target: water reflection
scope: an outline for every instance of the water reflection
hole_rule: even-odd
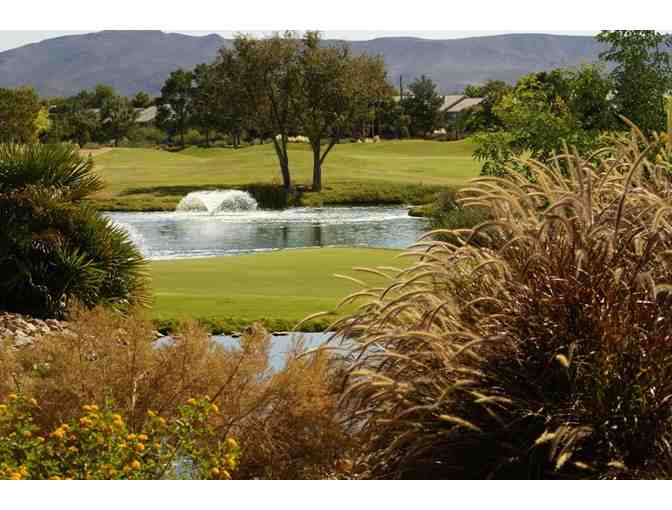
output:
[[[133,233],[132,237],[148,258],[155,259],[221,255],[289,248],[354,245],[406,249],[424,232],[426,224],[424,220],[409,217],[404,207],[341,207],[335,208],[296,208],[283,211],[262,211],[230,212],[214,215],[203,213],[107,213],[111,219]]]

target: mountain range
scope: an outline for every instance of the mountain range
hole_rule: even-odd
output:
[[[212,61],[222,46],[230,46],[232,41],[215,34],[196,36],[158,31],[103,31],[94,33],[58,37],[0,52],[0,87],[33,86],[41,96],[68,96],[101,83],[109,84],[124,95],[131,95],[141,90],[157,96],[164,80],[176,68],[192,68],[199,63]],[[433,79],[444,94],[461,92],[467,84],[480,83],[488,79],[500,79],[512,83],[523,74],[560,67],[570,67],[596,61],[603,48],[593,37],[538,34],[510,34],[504,35],[441,40],[406,37],[389,37],[347,42],[355,53],[381,54],[385,60],[390,79],[395,85],[403,75],[404,85],[423,74]]]

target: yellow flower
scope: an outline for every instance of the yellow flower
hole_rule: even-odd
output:
[[[3,404],[0,404],[0,414],[3,414],[7,409],[7,405]]]
[[[28,402],[32,405],[34,406],[38,406],[38,403],[36,399],[34,398],[30,398]]]
[[[113,421],[119,421],[123,422],[123,419],[121,415],[117,414],[113,414],[112,417]]]
[[[41,443],[45,441],[44,437],[37,437],[37,441]]]
[[[151,410],[147,410],[147,415],[150,417],[156,417],[157,415],[158,414],[154,411],[150,409]]]
[[[62,429],[67,432],[68,431],[70,431],[70,429],[69,425],[65,424],[61,424],[60,427]]]
[[[230,454],[226,455],[225,460],[227,466],[230,470],[234,470],[236,467],[236,460],[234,456]]]
[[[220,471],[217,467],[213,467],[210,472],[213,477],[219,477],[220,473]]]
[[[135,470],[140,469],[141,465],[139,461],[137,460],[135,460],[131,462],[130,467]]]
[[[196,400],[193,398],[191,398],[187,400],[187,404],[191,405],[193,405],[191,406],[196,405]]]
[[[100,409],[99,408],[97,405],[94,404],[89,406],[91,411],[96,412]]]
[[[19,471],[23,477],[28,476],[29,473],[27,467],[24,465],[22,465],[19,470]]]
[[[144,434],[140,434],[139,436],[138,434],[138,440],[141,441],[146,442],[148,440],[148,436]]]
[[[32,432],[28,431],[24,431],[23,434],[23,435],[25,438],[29,438],[32,437]]]
[[[221,473],[221,478],[226,480],[230,480],[231,478],[231,477],[228,471],[224,470]]]
[[[137,436],[134,434],[128,434],[127,436],[127,440],[135,440]]]
[[[22,478],[21,474],[18,472],[12,472],[10,475],[10,480],[21,480]]]
[[[216,404],[212,404],[211,408],[213,408],[211,409],[215,411],[213,412],[219,413],[219,408]]]
[[[55,430],[50,434],[51,437],[55,437],[59,439],[62,439],[65,435],[65,431],[61,428],[59,428]]]
[[[166,421],[163,417],[159,417],[159,418],[158,422],[159,420],[160,425],[164,426],[166,425]]]
[[[141,443],[140,443],[135,446],[135,450],[138,452],[140,452],[144,451],[145,447],[145,445]]]
[[[234,449],[238,448],[238,444],[234,438],[227,438],[226,443],[227,448],[230,449]]]
[[[7,396],[10,401],[14,401],[18,399],[18,396],[16,394],[13,393]]]
[[[90,426],[94,423],[89,419],[90,418],[84,417],[79,419],[80,426],[81,426],[85,428]]]

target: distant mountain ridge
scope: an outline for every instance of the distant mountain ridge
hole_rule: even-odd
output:
[[[71,95],[100,83],[110,84],[125,96],[143,90],[156,96],[168,74],[178,67],[191,68],[202,62],[212,62],[221,46],[230,46],[232,41],[218,35],[196,36],[158,31],[108,31],[58,37],[0,52],[0,88],[33,85],[41,96]],[[436,40],[406,37],[387,37],[364,41],[348,41],[354,52],[380,54],[384,57],[391,81],[397,86],[401,74],[406,85],[424,73],[437,82],[443,93],[461,92],[467,84],[498,78],[512,83],[523,74],[560,67],[571,67],[597,60],[602,47],[593,37],[538,34],[509,34],[503,35],[444,40]]]

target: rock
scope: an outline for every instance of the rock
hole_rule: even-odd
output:
[[[20,347],[24,347],[33,344],[34,340],[32,337],[25,335],[21,333],[17,333],[14,338],[13,345],[18,348]]]
[[[38,328],[34,325],[27,321],[23,321],[23,323],[21,327],[21,330],[28,333],[29,334],[33,334],[37,332]]]

